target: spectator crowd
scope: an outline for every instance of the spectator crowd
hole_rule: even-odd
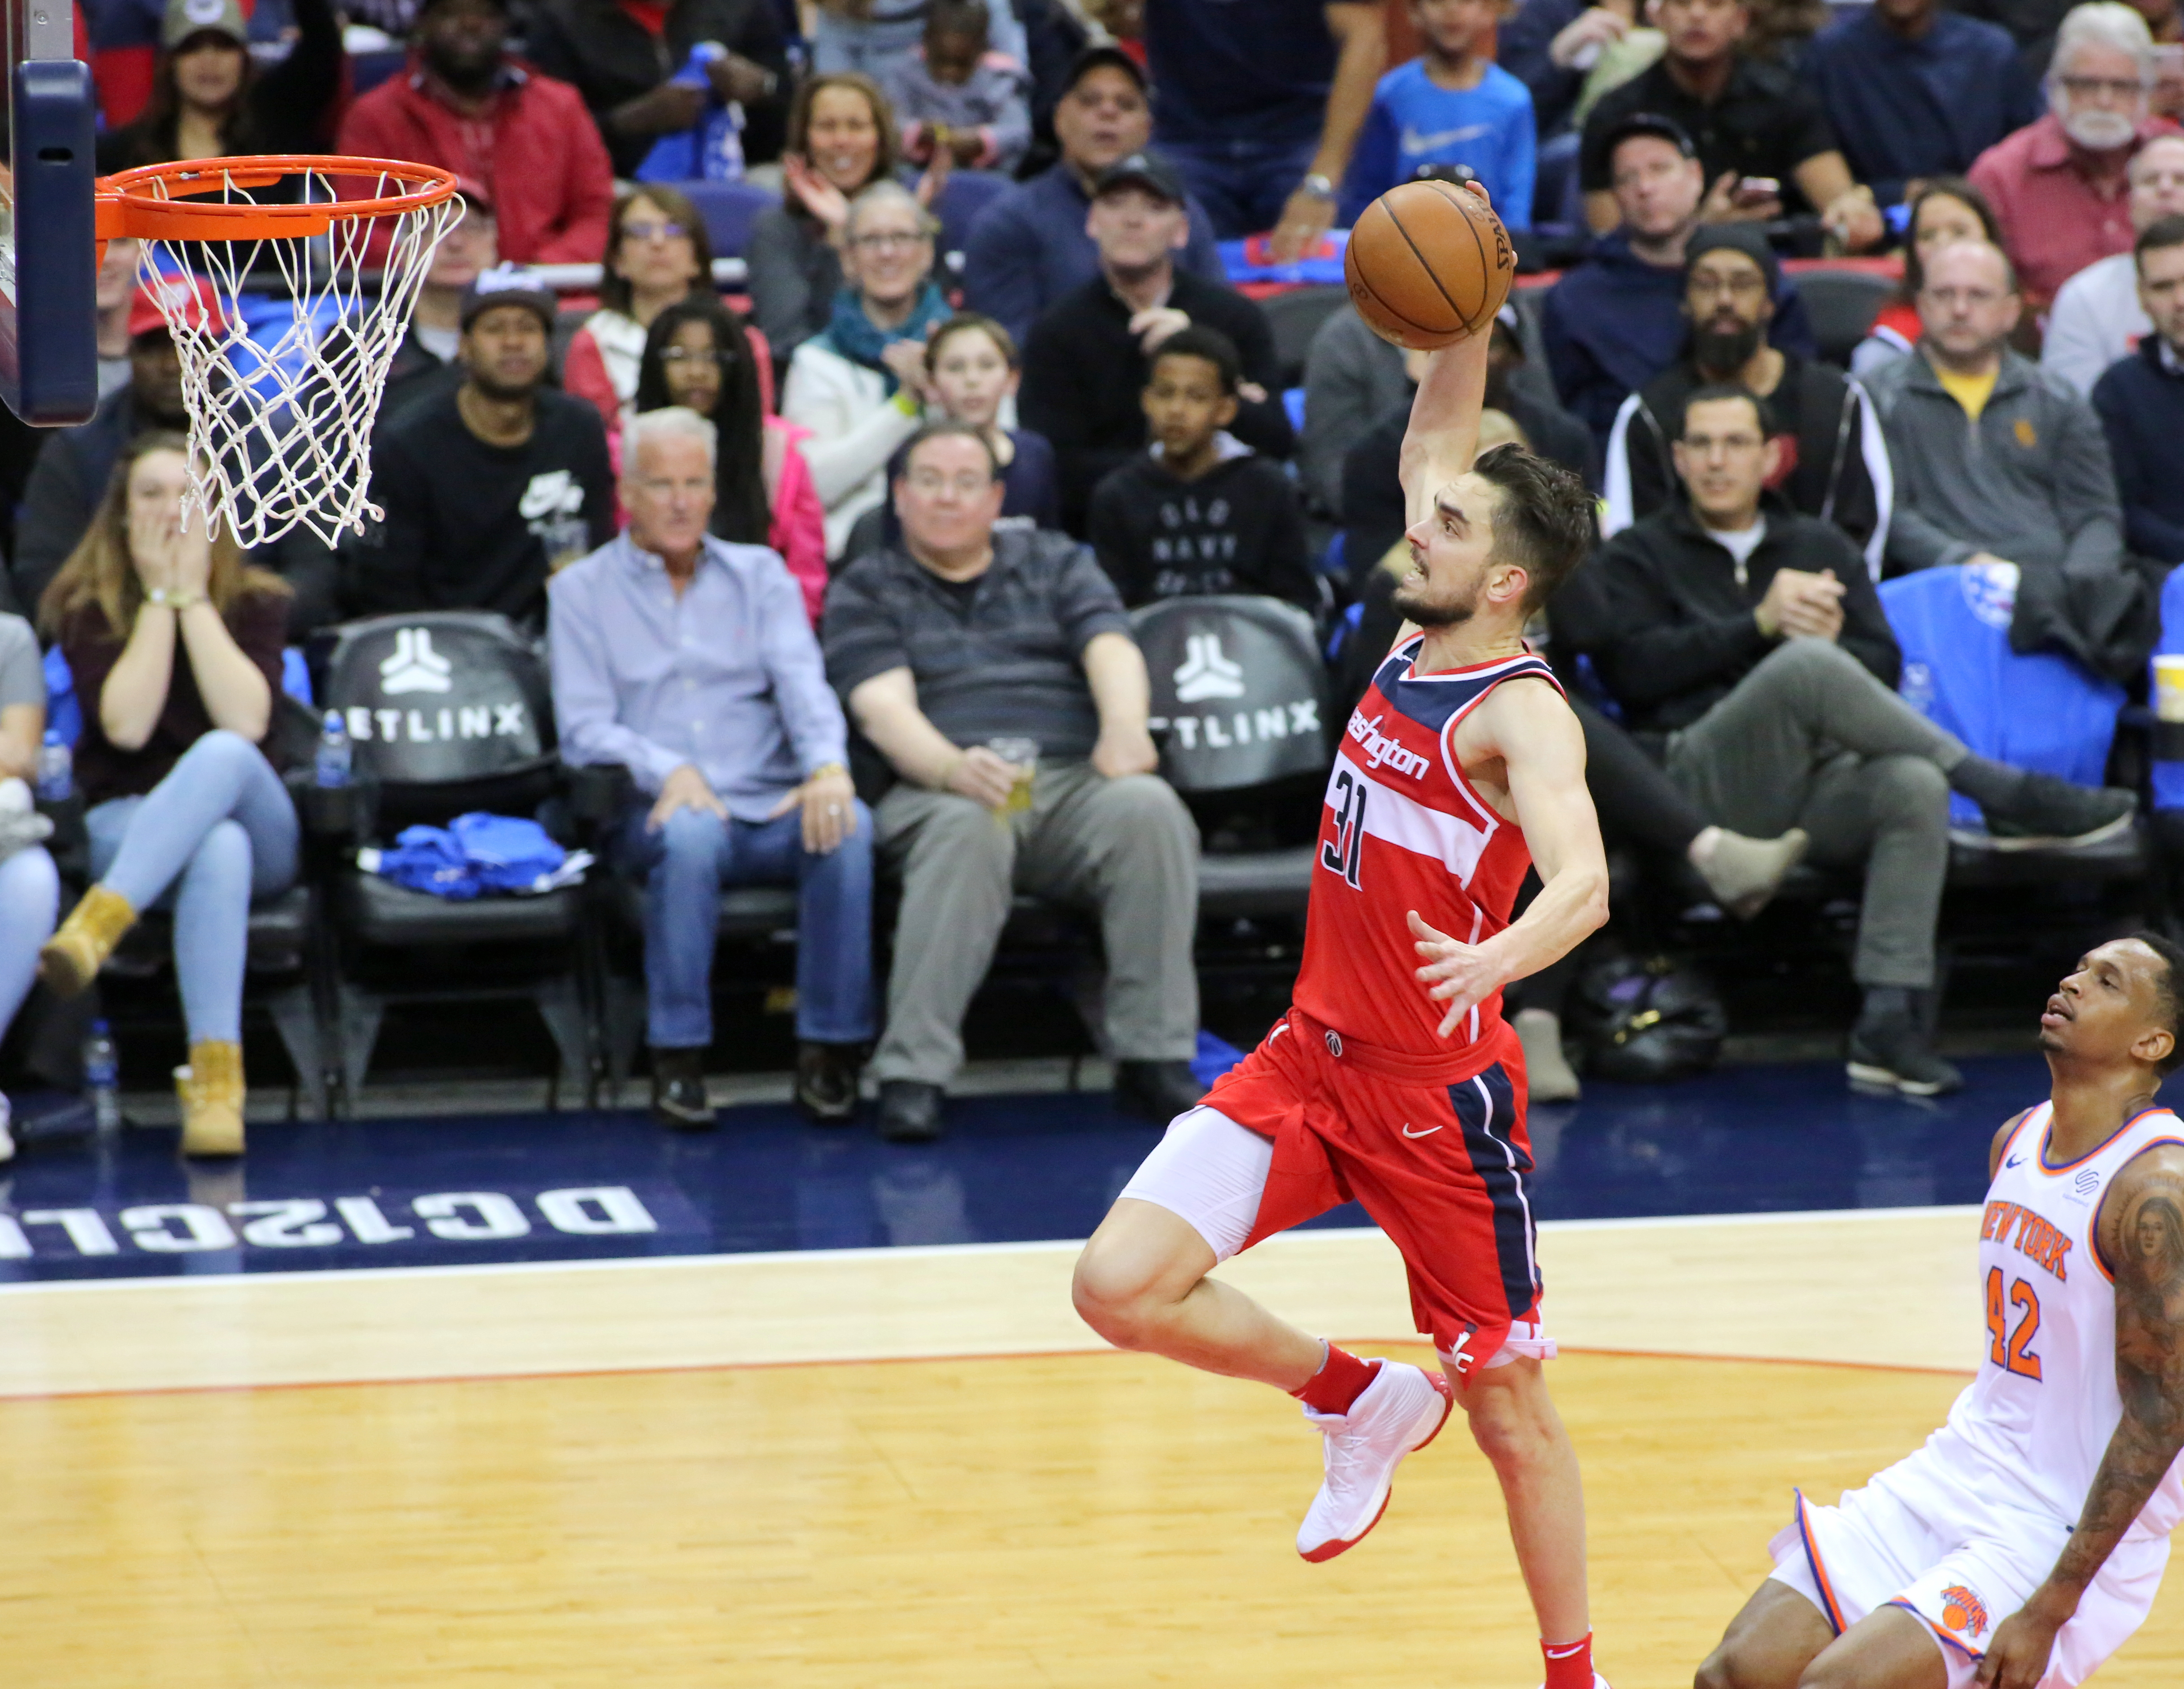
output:
[[[333,151],[432,163],[458,176],[461,215],[434,255],[379,413],[368,470],[375,519],[333,548],[298,535],[248,555],[182,523],[182,371],[131,242],[114,242],[98,282],[99,407],[81,426],[46,434],[1,421],[0,1029],[34,984],[80,993],[148,910],[169,910],[189,1047],[185,1148],[241,1151],[243,922],[299,871],[277,739],[284,650],[364,616],[488,612],[540,644],[563,761],[621,772],[601,870],[642,885],[646,1038],[661,1119],[703,1125],[720,893],[764,884],[796,895],[798,1100],[815,1119],[847,1120],[869,1076],[890,1139],[936,1135],[968,1007],[1022,893],[1090,911],[1106,970],[1095,1014],[1123,1105],[1161,1120],[1193,1102],[1200,839],[1236,822],[1162,777],[1167,676],[1150,674],[1138,638],[1148,605],[1207,597],[1277,599],[1341,712],[1396,627],[1390,596],[1408,560],[1397,457],[1419,366],[1324,287],[1310,321],[1272,290],[1381,192],[1420,176],[1485,186],[1531,271],[1495,326],[1485,432],[1567,463],[1599,493],[1602,543],[1537,629],[1578,699],[1597,806],[1612,839],[1748,920],[1802,858],[1864,880],[1851,1076],[1922,1095],[1958,1083],[1933,1046],[1940,893],[1969,808],[1995,846],[2104,840],[2131,826],[2132,794],[2009,764],[2000,732],[1943,730],[1914,698],[1889,583],[1941,569],[1982,583],[2013,654],[2059,658],[2086,688],[2144,688],[2165,576],[2184,549],[2184,18],[2159,0],[1953,8],[1936,0],[434,0],[343,18],[328,0],[92,0],[84,15],[101,104],[100,169],[216,155]],[[75,901],[6,793],[39,775],[53,650],[73,685],[90,881]],[[1574,1094],[1552,978],[1518,1001],[1535,1097]],[[1815,275],[1864,289],[1853,326]]]

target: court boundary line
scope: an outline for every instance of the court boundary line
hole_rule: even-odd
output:
[[[488,1277],[554,1270],[597,1272],[722,1263],[769,1263],[933,1259],[1082,1248],[1084,1238],[954,1244],[858,1246],[831,1249],[621,1256],[532,1261],[461,1263],[317,1268],[301,1267],[246,1272],[150,1274],[98,1277],[15,1279],[0,1282],[0,1299],[44,1292],[89,1292],[153,1285],[343,1282],[363,1279]],[[1538,1223],[1540,1233],[1661,1229],[1674,1226],[1813,1224],[1833,1221],[1975,1216],[1982,1212],[1981,1204],[1547,1220]],[[1320,1237],[1339,1239],[1385,1235],[1378,1227],[1294,1229],[1264,1241]]]
[[[549,1382],[571,1380],[779,1371],[828,1367],[864,1367],[1121,1357],[1134,1353],[1101,1343],[1078,1348],[964,1352],[952,1353],[705,1363],[617,1368],[588,1368],[476,1374],[458,1374],[383,1379],[309,1380],[262,1383],[185,1385],[23,1392],[0,1390],[0,1408],[15,1402],[464,1385]],[[1562,1352],[1597,1358],[1659,1360],[1818,1368],[1963,1378],[1976,1376],[1976,1368],[1920,1366],[1908,1363],[1563,1346]],[[1343,1346],[1430,1347],[1430,1340],[1420,1333],[1401,1337],[1337,1335],[1334,1341]]]

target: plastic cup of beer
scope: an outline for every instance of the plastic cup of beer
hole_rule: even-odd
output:
[[[1003,806],[1004,813],[1022,813],[1031,808],[1033,787],[1040,747],[1038,740],[1024,737],[997,737],[988,740],[988,749],[1016,768],[1016,776],[1008,799]]]
[[[2166,722],[2184,722],[2184,654],[2160,654],[2153,658],[2155,711],[2159,720]]]

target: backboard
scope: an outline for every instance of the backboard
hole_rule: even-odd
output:
[[[42,426],[70,425],[89,418],[97,404],[94,95],[89,67],[76,59],[74,0],[0,0],[4,10],[9,175],[0,184],[0,399],[22,421]]]

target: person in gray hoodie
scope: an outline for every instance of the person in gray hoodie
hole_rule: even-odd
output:
[[[2008,348],[2024,304],[2014,271],[2000,249],[1983,242],[1960,242],[1930,256],[1917,303],[1923,332],[1915,353],[1872,373],[1867,382],[1886,436],[1896,483],[1896,505],[1885,555],[1890,573],[1972,562],[2008,561],[2020,571],[2010,643],[2017,652],[2059,649],[2097,672],[2126,681],[2142,668],[2159,629],[2158,577],[2127,553],[2109,453],[2097,415],[2064,381]]]

